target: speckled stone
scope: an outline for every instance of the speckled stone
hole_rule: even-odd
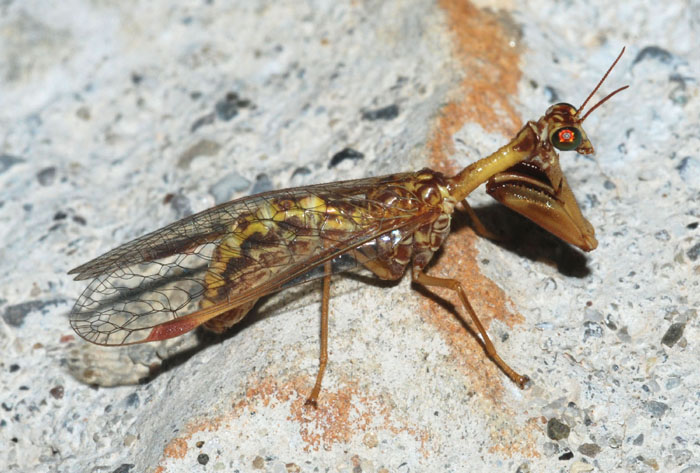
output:
[[[670,348],[674,346],[683,335],[686,323],[675,323],[671,325],[663,336],[661,342]]]
[[[700,418],[698,320],[700,301],[700,42],[696,2],[407,1],[355,2],[270,0],[223,2],[24,1],[3,3],[0,24],[0,283],[0,463],[3,471],[188,473],[192,471],[391,471],[698,471]],[[498,205],[479,188],[468,199],[489,230],[503,237],[497,242],[476,236],[461,213],[453,221],[453,233],[428,273],[460,280],[502,358],[533,380],[531,388],[521,392],[486,357],[481,343],[457,319],[458,299],[443,289],[422,290],[405,277],[397,283],[370,283],[361,277],[335,277],[331,288],[329,362],[317,411],[303,408],[318,366],[320,287],[314,283],[262,299],[241,325],[221,336],[197,332],[156,344],[109,348],[86,344],[70,328],[67,313],[88,282],[72,280],[65,272],[114,247],[187,215],[251,192],[430,168],[451,174],[504,145],[525,121],[540,117],[553,100],[581,104],[624,45],[627,51],[591,104],[623,84],[631,87],[593,112],[583,125],[597,152],[591,157],[562,152],[561,165],[586,217],[595,228],[599,248],[585,255]],[[547,419],[571,427],[556,443],[550,437]]]
[[[555,440],[559,440],[566,439],[569,435],[571,428],[567,425],[559,420],[560,419],[552,418],[547,421],[547,434],[550,439]]]
[[[584,443],[578,447],[578,451],[585,456],[593,458],[597,456],[601,451],[601,447],[594,443]]]

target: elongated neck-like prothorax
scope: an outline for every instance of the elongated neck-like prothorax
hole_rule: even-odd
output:
[[[518,133],[515,138],[492,154],[469,165],[456,175],[448,179],[448,188],[452,197],[459,202],[468,196],[473,190],[496,174],[504,171],[527,158],[535,148],[535,142],[538,138],[528,122]]]

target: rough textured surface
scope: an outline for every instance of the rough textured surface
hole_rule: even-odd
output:
[[[53,4],[28,0],[0,4],[0,301],[0,463],[5,471],[189,472],[194,471],[399,471],[700,471],[700,375],[697,368],[700,292],[700,98],[698,94],[700,7],[697,2],[464,2],[238,2],[91,2],[75,0]],[[448,292],[411,291],[409,277],[396,284],[368,284],[357,278],[338,278],[332,287],[330,360],[318,411],[303,408],[317,365],[320,296],[317,284],[267,298],[243,324],[222,338],[196,334],[161,344],[106,350],[82,342],[70,330],[66,315],[85,284],[70,281],[65,271],[131,238],[227,199],[269,189],[429,167],[450,173],[498,148],[528,119],[537,119],[552,101],[582,102],[624,44],[629,49],[602,92],[629,82],[631,88],[595,112],[585,125],[598,157],[563,156],[562,165],[588,219],[596,226],[600,248],[585,256],[494,204],[479,189],[471,200],[489,227],[507,236],[503,243],[479,239],[461,218],[431,274],[453,275],[464,282],[502,357],[534,379],[533,388],[521,392],[499,372],[453,313]]]

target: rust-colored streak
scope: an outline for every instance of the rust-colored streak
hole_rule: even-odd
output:
[[[418,430],[393,418],[390,408],[380,397],[369,395],[361,391],[353,381],[347,380],[337,392],[324,387],[322,397],[317,408],[305,405],[306,399],[302,393],[311,392],[307,377],[299,376],[285,383],[280,383],[274,378],[259,380],[247,391],[245,399],[235,405],[236,416],[240,416],[245,411],[252,411],[261,406],[266,407],[274,404],[290,402],[289,421],[299,424],[299,435],[305,444],[304,451],[330,450],[336,443],[347,444],[356,436],[377,428],[391,431],[394,434],[406,432],[420,442],[422,453],[427,456],[426,444],[428,436],[427,432]]]
[[[490,11],[480,10],[464,0],[440,0],[440,6],[444,9],[452,33],[454,62],[460,65],[464,72],[464,78],[453,95],[454,99],[443,107],[434,127],[428,146],[430,167],[451,176],[459,170],[448,156],[454,153],[453,136],[469,122],[475,122],[489,132],[501,132],[504,136],[504,143],[521,128],[521,121],[513,106],[521,73],[519,69],[519,48],[511,44],[518,35],[506,30],[504,18]],[[537,433],[530,424],[521,425],[504,400],[504,388],[499,379],[507,381],[495,364],[487,356],[476,338],[465,333],[464,327],[454,319],[454,314],[435,301],[425,297],[422,307],[424,318],[440,330],[450,349],[454,362],[471,382],[471,390],[477,392],[485,414],[490,418],[489,423],[492,452],[510,455],[539,456],[536,446]],[[437,276],[457,279],[462,283],[476,312],[487,330],[492,319],[497,317],[510,328],[524,321],[524,317],[508,308],[509,300],[501,288],[481,273],[479,268],[475,234],[469,227],[463,227],[452,233],[443,246],[443,253],[429,273]],[[433,289],[435,293],[455,304],[455,309],[466,318],[455,294],[441,289]],[[528,366],[501,353],[515,369],[527,373]],[[497,350],[501,345],[500,339],[494,339]],[[484,156],[472,156],[472,161]],[[492,340],[498,335],[491,332]]]
[[[175,460],[184,460],[190,448],[189,444],[193,436],[199,432],[208,431],[218,431],[224,422],[223,416],[218,416],[210,419],[200,420],[191,422],[184,428],[184,432],[181,436],[172,438],[165,447],[161,458],[158,465],[154,471],[158,473],[167,469],[166,464]]]
[[[489,11],[480,10],[464,0],[440,0],[440,5],[446,13],[448,24],[452,34],[454,62],[460,65],[465,77],[454,94],[456,98],[443,107],[428,145],[430,152],[430,168],[452,175],[457,170],[446,157],[454,151],[452,138],[467,122],[476,122],[488,131],[502,131],[506,137],[513,134],[521,127],[521,121],[512,104],[521,75],[519,67],[519,48],[511,43],[518,35],[506,29],[504,18]]]
[[[513,35],[504,30],[504,24],[500,17],[491,12],[477,9],[468,2],[457,0],[441,0],[440,5],[446,12],[453,39],[453,56],[465,71],[465,79],[459,84],[457,98],[442,109],[429,144],[431,168],[454,175],[456,168],[446,157],[452,150],[452,136],[469,121],[475,121],[488,130],[501,130],[506,135],[516,133],[521,123],[511,104],[519,79],[517,48],[509,44]],[[487,329],[491,319],[496,316],[510,327],[522,321],[522,315],[508,313],[506,296],[496,284],[481,274],[477,261],[478,253],[475,246],[476,236],[473,231],[464,228],[453,233],[442,247],[444,253],[430,273],[437,276],[455,278],[462,282],[477,313]],[[467,344],[463,328],[455,323],[451,314],[433,301],[425,301],[426,315],[442,329],[456,356],[463,357],[468,371],[480,374],[497,374],[497,368],[485,355],[478,343],[473,339]],[[493,382],[495,376],[473,376],[481,386],[475,387],[495,401],[501,398],[501,384]],[[451,300],[455,294],[437,291]]]
[[[180,459],[184,458],[188,450],[187,439],[183,438],[174,438],[167,444],[164,450],[164,456],[169,458]]]
[[[353,436],[366,431],[374,417],[387,416],[386,409],[367,396],[360,393],[356,386],[349,386],[341,390],[335,391],[323,391],[323,403],[316,409],[305,406],[305,400],[300,397],[292,401],[290,419],[300,424],[300,434],[306,445],[305,450],[313,449],[317,450],[321,447],[328,451],[334,443],[348,443]],[[353,407],[353,403],[357,403],[362,406],[362,411],[356,411]],[[306,382],[302,382],[298,389],[303,389]]]
[[[287,381],[280,381],[277,377],[251,378],[245,396],[233,405],[231,411],[223,415],[190,422],[179,437],[173,438],[166,446],[158,466],[163,471],[174,460],[183,460],[191,446],[192,437],[199,432],[224,430],[223,436],[230,436],[231,426],[240,424],[241,418],[249,418],[251,414],[270,408],[289,409],[288,421],[298,425],[298,435],[305,445],[304,451],[331,450],[335,444],[348,444],[354,437],[363,435],[368,432],[385,430],[395,435],[406,433],[420,443],[419,451],[427,458],[429,452],[430,432],[412,426],[410,421],[397,419],[386,401],[380,396],[370,395],[364,392],[351,380],[341,381],[341,387],[336,391],[324,388],[317,408],[305,405],[306,395],[311,390],[308,377],[300,376]]]

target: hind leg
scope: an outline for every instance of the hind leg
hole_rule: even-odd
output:
[[[321,385],[328,359],[327,351],[328,343],[328,329],[329,307],[330,289],[331,269],[330,262],[326,262],[324,266],[323,291],[322,296],[321,341],[321,350],[319,360],[319,367],[315,383],[311,393],[307,399],[306,404],[317,407],[317,400],[320,393]]]

